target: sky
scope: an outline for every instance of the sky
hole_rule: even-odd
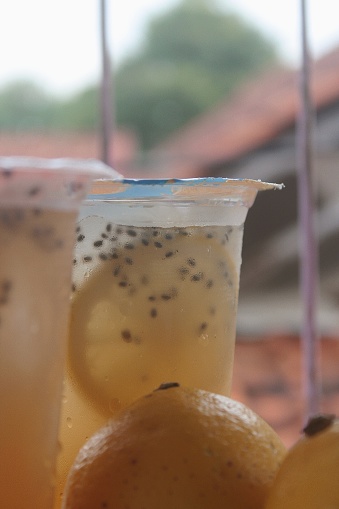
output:
[[[0,46],[2,54],[0,61],[0,90],[10,82],[19,79],[30,79],[39,84],[49,92],[61,96],[71,95],[85,86],[98,80],[101,72],[100,41],[100,0],[1,0],[0,5]],[[297,66],[300,62],[300,0],[218,0],[218,6],[223,9],[240,15],[275,42],[282,56],[291,64]],[[178,4],[179,0],[106,0],[108,19],[107,29],[109,50],[113,61],[113,67],[138,48],[149,19],[162,13]],[[312,56],[317,57],[339,44],[339,0],[306,0],[309,41]]]

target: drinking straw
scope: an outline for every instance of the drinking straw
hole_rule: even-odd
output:
[[[320,391],[319,386],[319,341],[316,321],[317,305],[318,259],[318,253],[314,222],[315,216],[315,196],[313,182],[313,140],[312,136],[313,110],[310,88],[311,80],[307,27],[306,0],[300,0],[301,18],[301,44],[302,58],[300,74],[300,106],[297,143],[298,166],[297,171],[298,195],[298,212],[300,247],[300,290],[302,305],[301,345],[302,349],[302,378],[305,407],[305,420],[319,412]]]
[[[107,40],[107,31],[106,27],[107,23],[107,15],[106,0],[100,0],[100,22],[102,67],[101,90],[100,98],[101,106],[101,158],[104,163],[110,166],[113,166],[112,155],[112,135],[114,128],[113,100],[112,87],[112,77],[111,64]]]

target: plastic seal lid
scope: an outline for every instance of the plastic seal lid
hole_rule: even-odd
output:
[[[193,201],[197,202],[206,201],[221,201],[232,202],[243,205],[247,207],[251,207],[254,201],[258,191],[271,190],[279,190],[283,188],[284,184],[267,183],[260,180],[244,179],[234,179],[219,177],[207,177],[205,178],[179,179],[147,179],[143,180],[129,179],[124,179],[115,181],[105,180],[95,182],[88,198],[90,200],[104,201],[109,200],[126,201],[130,200],[137,201]]]

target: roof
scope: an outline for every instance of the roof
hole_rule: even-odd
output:
[[[41,132],[20,131],[15,132],[0,132],[0,154],[3,156],[31,156],[51,158],[67,157],[74,158],[91,158],[100,159],[101,153],[100,138],[98,134],[91,132],[39,131]],[[121,171],[120,167],[135,160],[138,149],[138,143],[134,134],[129,131],[119,130],[112,135],[112,157],[116,171]]]
[[[294,124],[299,110],[299,71],[289,69],[275,69],[243,86],[229,99],[218,104],[211,110],[194,119],[148,153],[151,161],[159,162],[157,168],[161,176],[186,178],[204,176],[209,173],[208,169],[221,162],[231,161],[265,144]],[[311,89],[314,105],[318,110],[339,99],[339,47],[314,62],[311,68]]]

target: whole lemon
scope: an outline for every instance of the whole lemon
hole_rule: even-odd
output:
[[[140,399],[122,411],[88,441],[81,450],[69,474],[64,500],[64,509],[217,509],[262,509],[270,487],[286,451],[282,442],[269,425],[244,405],[228,398],[201,390],[184,388],[174,384],[165,384],[152,393]]]
[[[312,509],[332,509],[339,508],[339,421],[332,416],[315,416],[306,427],[304,436],[291,448],[284,460],[270,491],[265,509],[299,509],[303,508]]]

